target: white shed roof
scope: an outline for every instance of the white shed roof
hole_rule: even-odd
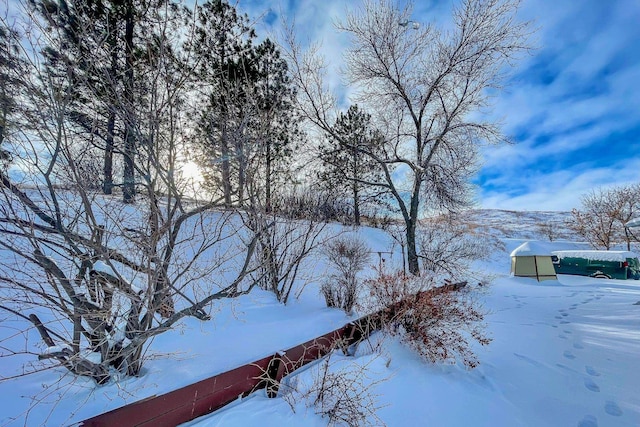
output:
[[[524,243],[511,252],[511,257],[518,256],[551,256],[551,250],[548,244],[542,242],[534,241],[529,241]]]

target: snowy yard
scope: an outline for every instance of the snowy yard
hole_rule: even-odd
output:
[[[640,426],[640,304],[640,282],[560,276],[558,281],[536,282],[530,279],[508,277],[510,251],[523,241],[506,240],[506,248],[480,266],[499,276],[479,297],[490,314],[486,318],[493,341],[489,346],[477,348],[481,365],[471,372],[458,366],[428,365],[394,339],[384,339],[380,356],[373,355],[366,344],[361,345],[355,360],[336,354],[332,357],[332,368],[368,364],[368,383],[389,378],[371,387],[380,420],[390,426],[422,425],[443,426]],[[340,311],[324,308],[320,296],[311,288],[287,307],[279,304],[271,294],[261,290],[242,297],[232,305],[222,306],[212,322],[184,321],[175,331],[158,336],[152,345],[144,376],[92,390],[90,380],[73,378],[61,370],[43,372],[1,383],[0,425],[66,425],[143,398],[175,389],[299,343],[346,323],[350,319]],[[320,426],[328,424],[301,400],[292,408],[283,398],[269,399],[261,392],[190,424],[194,426]],[[307,383],[321,364],[316,364],[298,374],[295,384]],[[371,229],[369,244],[382,247],[383,239]],[[44,400],[29,412],[34,393]],[[3,376],[13,367],[3,358]],[[45,385],[57,381],[60,385],[75,382],[70,388]],[[166,353],[180,341],[178,354]]]
[[[488,347],[479,349],[481,365],[473,371],[466,371],[456,366],[428,366],[394,340],[384,343],[384,358],[392,360],[387,370],[382,363],[376,368],[390,379],[374,388],[379,404],[386,406],[379,410],[379,417],[389,426],[421,425],[442,426],[640,426],[640,369],[640,305],[632,305],[640,300],[640,283],[561,276],[558,282],[547,282],[543,285],[529,279],[501,278],[495,281],[485,297],[485,307],[492,312],[487,319],[494,340]],[[259,394],[192,425],[201,426],[234,426],[327,425],[310,410],[293,414],[283,399],[269,400]]]

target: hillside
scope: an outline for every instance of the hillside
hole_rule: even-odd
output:
[[[460,213],[461,220],[473,224],[494,237],[498,238],[521,239],[551,240],[569,240],[573,241],[580,240],[579,236],[569,228],[568,224],[571,220],[571,212],[541,211],[519,211],[484,209],[474,209]]]
[[[495,278],[490,286],[479,288],[475,297],[482,301],[487,312],[486,323],[494,342],[476,349],[481,365],[472,371],[459,365],[427,364],[395,337],[361,346],[356,358],[334,354],[331,369],[341,375],[363,374],[358,379],[380,408],[370,425],[402,426],[406,425],[469,426],[640,426],[640,402],[635,391],[640,380],[635,366],[640,348],[640,315],[635,304],[640,298],[639,282],[560,276],[558,281],[540,282],[509,276],[510,252],[525,240],[542,236],[538,224],[549,223],[556,225],[559,235],[571,236],[563,225],[569,213],[478,210],[466,212],[461,218],[504,243],[498,246],[486,245],[491,255],[473,267]],[[0,392],[5,397],[0,406],[0,425],[66,425],[138,400],[173,390],[300,343],[347,323],[351,317],[339,310],[326,308],[318,287],[327,276],[325,257],[320,248],[304,268],[311,279],[287,305],[279,304],[271,292],[257,289],[242,297],[213,304],[210,308],[214,320],[205,323],[190,317],[175,325],[173,330],[157,337],[148,351],[144,372],[140,377],[121,379],[97,388],[90,380],[75,378],[62,369],[49,369],[22,377],[19,366],[3,361],[1,377],[15,379],[0,381]],[[314,383],[320,363],[287,380],[297,391],[289,401],[287,394],[271,400],[259,392],[190,425],[199,426],[327,426],[327,420],[318,415],[305,395],[305,387]],[[390,253],[387,264],[390,269],[403,261],[397,243],[382,230],[363,227],[357,229],[330,224],[325,231],[330,234],[353,233],[365,240],[372,252]],[[15,335],[20,322],[4,323],[3,333]],[[42,348],[37,339],[28,341],[30,349]],[[370,262],[376,266],[380,260],[374,254]],[[22,357],[33,361],[34,353]]]

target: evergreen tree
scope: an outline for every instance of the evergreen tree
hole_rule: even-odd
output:
[[[363,201],[373,200],[380,195],[371,184],[377,182],[383,173],[372,156],[382,153],[382,138],[379,132],[373,128],[370,122],[370,115],[359,109],[357,105],[352,105],[346,113],[340,113],[333,127],[334,133],[338,138],[330,135],[320,149],[320,158],[324,166],[317,176],[325,186],[338,194],[342,193],[349,194],[353,207],[353,220],[356,225],[360,225],[361,209]]]
[[[198,133],[200,137],[200,150],[205,154],[200,162],[207,184],[216,190],[221,189],[226,206],[231,206],[235,195],[237,201],[242,201],[246,178],[248,129],[247,124],[256,112],[255,105],[248,82],[255,79],[255,70],[251,67],[252,45],[256,35],[249,25],[248,16],[238,14],[235,8],[224,1],[213,0],[196,7],[197,26],[195,41],[192,46],[196,63],[196,87],[205,107],[198,112]]]
[[[15,116],[18,100],[17,100],[20,89],[23,85],[23,62],[20,58],[19,52],[18,33],[7,27],[3,21],[0,25],[0,162],[7,162],[11,160],[11,150],[6,147],[7,143],[16,119]]]
[[[263,204],[266,211],[271,211],[274,185],[281,184],[289,177],[291,165],[290,159],[293,153],[293,146],[300,135],[299,125],[292,103],[296,93],[291,83],[286,62],[281,58],[279,50],[270,39],[265,39],[255,50],[255,66],[257,70],[257,79],[254,90],[258,105],[258,122],[256,127],[257,133],[258,157],[261,161],[260,173],[263,177],[264,188],[262,193],[264,194]]]
[[[117,122],[124,123],[127,115],[122,113],[122,89],[124,65],[123,61],[124,43],[124,15],[126,2],[114,0],[67,1],[37,0],[34,4],[41,17],[45,20],[49,31],[49,43],[43,53],[51,75],[57,75],[64,85],[70,104],[68,118],[76,128],[76,136],[84,141],[82,151],[89,152],[88,159],[102,152],[103,159],[102,176],[102,186],[104,194],[111,194],[114,185],[113,172],[114,168],[113,159],[114,153],[122,153],[122,149],[116,143],[116,136],[119,131]]]

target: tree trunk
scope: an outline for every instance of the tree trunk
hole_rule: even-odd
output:
[[[1,152],[1,146],[4,141],[5,131],[6,126],[8,117],[9,107],[9,102],[7,91],[5,87],[6,82],[2,82],[2,84],[0,87],[0,154]],[[2,158],[0,155],[0,159]]]
[[[360,226],[360,216],[359,201],[358,186],[358,182],[354,178],[353,183],[353,192],[354,214],[354,222],[356,226]],[[357,157],[358,155],[356,147],[354,145],[352,154],[353,156],[353,175],[356,179],[359,176],[358,171],[358,167]]]
[[[238,176],[237,199],[239,205],[243,205],[244,190],[246,183],[246,163],[244,154],[244,150],[240,141],[236,148],[236,152],[238,167]]]
[[[133,203],[135,198],[135,175],[134,166],[136,142],[135,134],[133,113],[134,89],[134,68],[133,47],[134,17],[133,0],[128,0],[125,15],[125,58],[126,62],[125,81],[125,91],[124,95],[126,107],[125,113],[128,117],[124,117],[125,127],[124,165],[123,180],[123,201],[126,203]]]
[[[266,160],[265,183],[265,212],[270,213],[272,209],[271,202],[271,142],[267,138],[266,145]]]
[[[108,195],[112,194],[113,184],[113,164],[114,138],[116,114],[114,109],[109,106],[116,103],[115,98],[106,102],[109,107],[109,116],[107,124],[107,130],[103,172],[104,176],[103,187],[103,193]],[[117,49],[117,24],[115,16],[109,16],[108,26],[109,32],[107,42],[111,51],[111,64],[109,72],[113,87],[112,96],[116,94],[117,87],[115,83],[117,79],[118,47]]]
[[[229,152],[227,145],[226,137],[226,133],[223,126],[222,141],[222,182],[224,198],[224,203],[226,208],[230,208],[232,204],[231,193],[231,180]]]
[[[407,259],[409,272],[414,275],[419,275],[420,273],[419,260],[417,252],[416,243],[416,226],[414,221],[411,221],[407,226],[406,232],[407,248]]]
[[[112,194],[113,184],[113,160],[114,142],[115,120],[115,113],[111,112],[107,124],[107,131],[103,172],[104,176],[103,187],[103,193],[107,195]]]
[[[142,365],[142,356],[143,344],[139,344],[126,358],[127,370],[127,375],[132,376],[139,376]]]
[[[420,196],[420,189],[423,177],[419,172],[416,172],[416,176],[414,178],[414,187],[411,195],[409,217],[405,219],[406,225],[407,254],[408,268],[410,273],[416,276],[420,274],[419,260],[417,248],[416,235],[416,230],[417,226]]]
[[[631,251],[631,237],[629,234],[629,230],[625,225],[624,227],[625,239],[626,243],[627,251]]]
[[[354,222],[356,226],[360,226],[360,212],[359,199],[358,188],[358,184],[354,181],[353,185],[354,211]]]

